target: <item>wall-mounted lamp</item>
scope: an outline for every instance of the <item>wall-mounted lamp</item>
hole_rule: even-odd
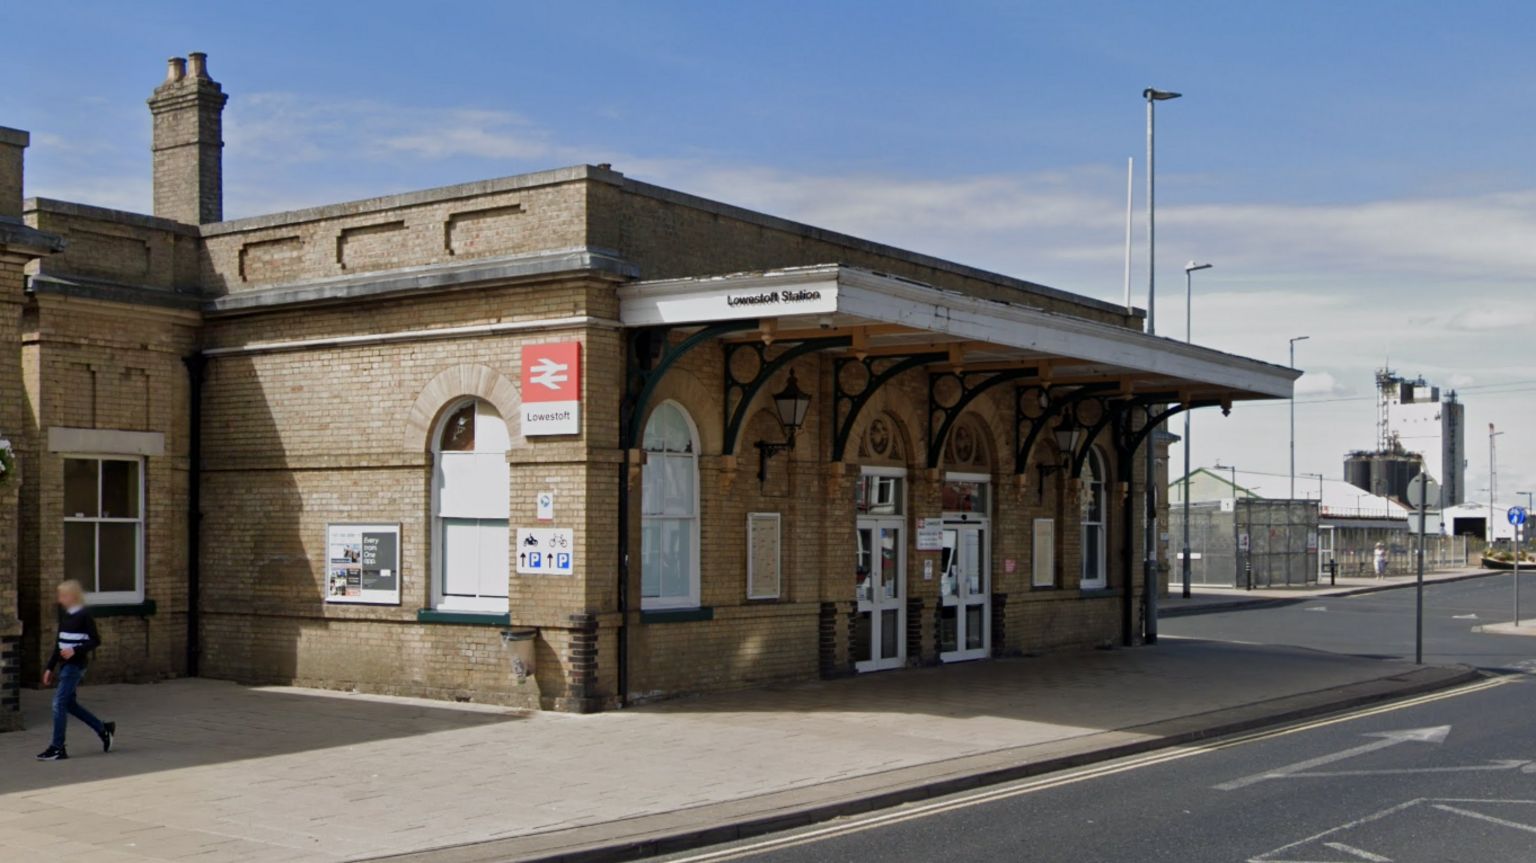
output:
[[[758,477],[760,483],[765,482],[768,459],[780,452],[794,449],[796,437],[803,424],[811,402],[811,397],[799,388],[795,371],[791,370],[786,386],[773,396],[775,412],[785,436],[784,442],[757,441],[755,445],[760,454]]]
[[[1041,463],[1037,465],[1038,478],[1037,487],[1037,499],[1043,501],[1043,492],[1046,478],[1057,471],[1071,469],[1082,429],[1070,410],[1063,410],[1051,432],[1062,459],[1059,464]]]

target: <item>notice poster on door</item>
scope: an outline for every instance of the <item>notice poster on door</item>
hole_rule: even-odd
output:
[[[943,549],[943,531],[944,523],[942,518],[918,518],[915,536],[915,546],[917,551],[939,551]]]
[[[351,604],[399,605],[401,592],[399,525],[355,524],[329,524],[326,529],[327,567],[325,597],[326,603]]]

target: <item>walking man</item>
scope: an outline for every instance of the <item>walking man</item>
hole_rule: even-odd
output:
[[[1383,579],[1386,577],[1388,562],[1388,555],[1386,546],[1381,542],[1377,542],[1374,548],[1373,562],[1376,579]]]
[[[104,752],[110,752],[114,743],[115,723],[101,721],[77,702],[76,692],[88,665],[91,652],[101,644],[94,620],[87,609],[84,590],[78,581],[66,580],[57,586],[58,616],[58,634],[56,646],[50,657],[43,679],[45,687],[57,679],[57,688],[53,702],[53,730],[51,745],[36,757],[42,761],[56,761],[68,758],[65,742],[68,719],[72,714],[92,729],[101,741]]]

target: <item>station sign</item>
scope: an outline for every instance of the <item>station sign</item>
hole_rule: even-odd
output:
[[[580,432],[581,381],[580,376],[580,342],[575,342],[524,345],[521,352],[521,397],[522,403],[521,432],[523,437],[576,434]]]

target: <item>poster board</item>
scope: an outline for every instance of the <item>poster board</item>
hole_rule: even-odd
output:
[[[1051,587],[1055,585],[1054,538],[1054,518],[1037,518],[1033,521],[1032,544],[1032,565],[1031,586],[1036,587]]]
[[[400,549],[400,525],[366,524],[327,524],[325,601],[330,604],[399,605],[401,594]]]
[[[747,599],[778,599],[781,595],[782,560],[781,537],[781,515],[775,512],[748,513],[747,520],[748,571],[747,576]]]
[[[918,518],[915,536],[915,547],[917,551],[941,551],[943,547],[943,536],[944,520],[940,518]]]

